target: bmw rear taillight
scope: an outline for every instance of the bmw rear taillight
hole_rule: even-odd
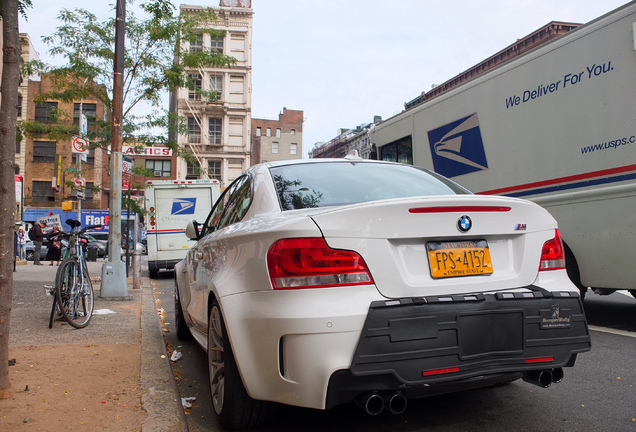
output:
[[[558,228],[556,229],[554,238],[544,243],[541,256],[539,271],[565,269],[565,259],[564,248]]]
[[[272,245],[268,252],[267,261],[270,278],[274,289],[292,289],[332,287],[369,284],[373,283],[370,273],[362,257],[357,253],[352,251],[331,249],[322,238],[296,238],[279,240]]]

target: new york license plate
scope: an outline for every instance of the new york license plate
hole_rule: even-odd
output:
[[[492,274],[493,270],[489,248],[486,240],[465,240],[453,242],[431,242],[427,243],[427,249],[431,272],[432,277],[436,279],[442,278],[466,276],[485,275]]]

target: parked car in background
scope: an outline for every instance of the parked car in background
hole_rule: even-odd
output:
[[[109,231],[88,230],[85,234],[100,242],[104,248],[104,255],[98,255],[101,256],[106,256],[108,252],[108,245]],[[145,246],[141,243],[137,242],[136,246],[138,251],[143,254],[144,254],[146,250]],[[122,245],[121,254],[124,255],[126,251],[125,246],[125,242],[126,241],[122,240]],[[131,253],[135,251],[131,251]]]
[[[108,242],[103,240],[98,240],[93,236],[89,234],[84,233],[82,237],[85,237],[87,241],[86,246],[87,250],[93,249],[93,248],[97,249],[97,257],[105,257],[107,254],[107,250]]]
[[[97,249],[97,257],[106,257],[106,252],[107,244],[90,236],[86,236],[86,244],[87,252],[91,249]],[[33,261],[33,257],[35,249],[35,245],[34,242],[29,240],[26,244],[26,259],[29,261]],[[48,239],[44,239],[42,246],[40,260],[45,260],[48,249]],[[63,256],[67,244],[67,240],[62,240],[62,256]]]
[[[512,198],[475,195],[441,175],[409,165],[368,160],[349,155],[346,159],[315,159],[265,163],[250,168],[226,188],[203,223],[189,222],[185,234],[196,242],[175,268],[175,323],[178,337],[193,337],[207,351],[212,404],[223,428],[232,429],[257,426],[278,403],[320,409],[355,402],[373,416],[385,410],[397,414],[406,410],[408,399],[505,383],[521,378],[544,388],[563,379],[563,368],[574,366],[578,354],[590,350],[590,339],[579,291],[566,275],[564,251],[555,219],[544,209],[531,202]]]
[[[28,240],[26,244],[26,261],[33,261],[34,259],[35,246],[34,241]],[[43,241],[40,256],[41,261],[45,260],[48,250],[48,239],[45,238]],[[64,245],[62,252],[63,254],[65,246]]]

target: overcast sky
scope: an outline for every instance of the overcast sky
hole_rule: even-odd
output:
[[[336,135],[337,130],[371,122],[376,114],[386,119],[402,111],[405,103],[433,86],[442,83],[551,21],[586,23],[628,2],[624,0],[538,0],[519,2],[508,0],[450,0],[440,1],[418,0],[251,0],[254,12],[252,117],[277,119],[283,107],[304,111],[304,155],[318,142],[328,141]],[[55,63],[48,55],[48,49],[40,37],[52,34],[59,23],[55,18],[61,8],[86,8],[103,19],[114,13],[108,5],[116,1],[96,0],[32,0],[33,7],[28,13],[28,21],[20,20],[20,32],[28,33],[42,60]],[[207,6],[218,6],[219,0],[183,2]],[[177,8],[182,2],[173,0]],[[141,2],[136,0],[128,9]]]

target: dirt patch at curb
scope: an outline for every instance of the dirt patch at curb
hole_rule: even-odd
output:
[[[147,413],[141,408],[140,367],[140,344],[121,343],[117,344],[97,344],[23,347],[9,347],[9,359],[15,359],[15,365],[9,367],[9,373],[15,397],[0,402],[0,430],[25,432],[66,430],[79,431],[139,431]]]

